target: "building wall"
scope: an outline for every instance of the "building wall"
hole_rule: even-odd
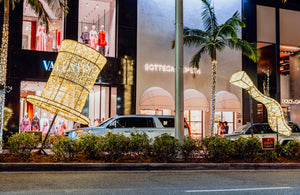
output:
[[[137,44],[137,113],[140,99],[145,90],[151,87],[160,87],[168,91],[174,97],[175,92],[174,73],[145,71],[145,64],[175,65],[175,51],[171,49],[171,43],[175,37],[175,2],[172,0],[147,0],[149,1],[138,0]],[[229,82],[230,77],[233,73],[242,69],[242,55],[240,51],[235,51],[227,48],[222,52],[217,54],[217,84],[216,91],[226,90],[235,94],[241,102],[242,97],[240,89],[231,85]],[[201,74],[193,78],[192,74],[184,73],[184,89],[195,89],[201,91],[210,101],[211,93],[211,70],[210,59],[208,55],[204,55],[200,63]],[[191,28],[195,28],[202,29],[201,17],[202,7],[201,1],[197,0],[184,1],[184,26]],[[225,1],[219,0],[214,1],[216,15],[220,24],[232,16],[235,11],[241,12],[241,0],[235,0]],[[184,66],[187,68],[192,57],[196,52],[197,48],[184,47]],[[205,130],[209,130],[209,113],[207,113]]]

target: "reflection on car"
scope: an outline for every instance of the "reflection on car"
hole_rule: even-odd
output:
[[[153,138],[162,134],[166,133],[174,137],[175,137],[175,121],[174,116],[150,115],[126,115],[122,116],[116,116],[107,120],[102,123],[97,127],[92,127],[80,128],[67,131],[66,134],[69,137],[73,139],[81,135],[81,134],[88,133],[103,136],[110,132],[117,134],[123,134],[128,137],[130,137],[131,133],[145,133],[150,137],[148,138]],[[184,135],[190,135],[190,131],[188,126],[185,121]]]
[[[254,135],[255,136],[260,138],[265,137],[274,137],[277,142],[277,132],[274,132],[270,127],[268,123],[255,123],[251,125],[249,122],[248,124],[240,126],[235,132],[234,134],[229,134],[224,136],[226,137],[233,140],[238,138],[239,137],[251,137],[252,135],[252,130]],[[287,124],[291,127],[292,131],[292,132],[291,136],[287,136],[280,134],[278,134],[279,143],[281,144],[285,144],[289,141],[295,140],[300,141],[300,129],[297,124],[295,124],[290,122]]]

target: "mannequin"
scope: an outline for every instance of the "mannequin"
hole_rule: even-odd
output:
[[[57,127],[57,134],[60,135],[64,135],[64,134],[66,127],[65,123],[63,119],[61,119],[60,118],[59,123]]]
[[[37,31],[37,50],[41,51],[45,51],[46,47],[46,31],[45,24],[40,23],[40,24]]]
[[[41,118],[40,123],[41,130],[43,133],[43,135],[46,135],[47,132],[49,127],[49,122],[47,118],[46,117],[46,113],[43,113],[43,117]]]
[[[89,42],[89,36],[88,27],[86,26],[85,25],[84,30],[81,35],[82,42],[85,44],[88,44]]]
[[[28,113],[26,112],[23,119],[22,118],[21,129],[21,133],[23,133],[25,131],[30,131],[31,130],[31,126],[30,119],[28,117]]]
[[[95,49],[96,49],[97,43],[97,38],[98,40],[97,35],[97,33],[95,29],[95,24],[94,26],[93,24],[92,29],[89,34],[89,43],[90,47],[94,48]]]
[[[103,55],[105,55],[105,47],[107,44],[105,37],[106,39],[106,35],[104,29],[104,25],[101,25],[101,29],[98,33],[99,41],[98,39],[99,48],[99,52]]]
[[[40,131],[40,120],[37,115],[37,112],[35,112],[34,117],[33,117],[31,125],[32,131]]]

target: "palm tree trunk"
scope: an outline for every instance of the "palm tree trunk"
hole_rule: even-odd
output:
[[[2,143],[3,125],[4,110],[5,98],[6,78],[7,63],[8,45],[9,24],[9,0],[4,0],[4,18],[2,34],[1,52],[0,57],[0,142],[1,144]],[[0,143],[0,150],[1,152],[2,150],[2,146]]]
[[[214,48],[211,55],[212,74],[211,97],[211,113],[210,130],[210,135],[213,136],[214,128],[214,127],[215,119],[214,121],[215,115],[215,103],[216,85],[216,67],[217,63],[216,58],[216,49]]]

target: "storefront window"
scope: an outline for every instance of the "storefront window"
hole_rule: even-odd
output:
[[[229,128],[228,130],[228,134],[232,134],[235,130],[236,126],[236,122],[235,120],[236,116],[235,112],[216,112],[215,115],[215,122],[216,120],[215,127],[215,134],[220,134],[219,122],[223,122],[227,121],[227,124]]]
[[[116,87],[112,87],[97,85],[95,85],[91,91],[89,97],[89,117],[91,121],[89,126],[96,126],[107,119],[116,115],[117,94],[117,89]]]
[[[46,134],[50,125],[54,115],[26,101],[27,95],[41,95],[46,82],[23,81],[21,82],[20,103],[20,132],[29,131],[42,131],[44,136]],[[95,85],[91,91],[89,95],[87,103],[88,105],[88,115],[90,119],[90,123],[89,126],[97,126],[100,122],[105,120],[116,115],[116,102],[117,88],[105,86]],[[66,130],[73,129],[75,125],[73,121],[68,120],[58,116],[56,119],[54,124],[50,131],[50,135],[63,135]]]
[[[184,112],[184,116],[190,127],[191,131],[191,137],[194,138],[203,138],[203,111],[199,110],[187,110]]]
[[[63,19],[58,19],[52,11],[51,13],[49,6],[46,5],[45,0],[40,1],[44,6],[45,10],[47,10],[50,18],[49,27],[47,32],[45,23],[39,20],[38,16],[28,4],[24,0],[23,19],[22,44],[22,49],[30,50],[47,51],[54,51],[52,52],[58,51],[61,41],[63,38]]]
[[[286,120],[296,123],[300,126],[300,115],[299,117],[300,109],[300,95],[299,90],[300,84],[299,86],[300,78],[299,80],[300,71],[298,57],[299,47],[282,45],[280,47],[280,82],[281,100],[281,104],[284,114]]]
[[[106,56],[115,57],[115,36],[116,14],[116,4],[115,0],[96,0],[92,1],[88,0],[79,0],[79,18],[78,41],[88,45],[93,48],[97,50],[101,53]]]

